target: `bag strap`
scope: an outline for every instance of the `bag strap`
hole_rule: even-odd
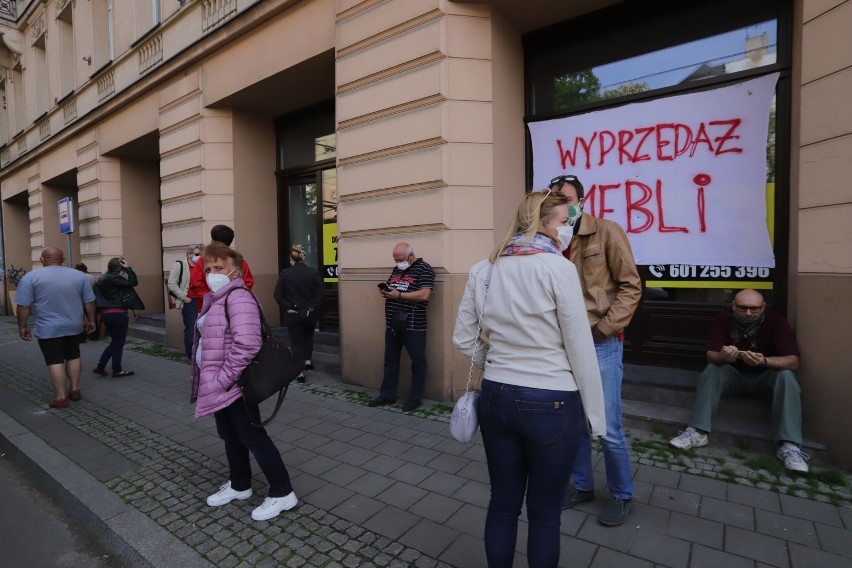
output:
[[[470,386],[472,381],[474,367],[476,359],[476,354],[481,342],[482,324],[482,319],[484,315],[485,305],[494,267],[494,263],[490,263],[484,286],[485,292],[483,298],[482,307],[478,317],[476,338],[475,339],[474,350],[470,360],[470,364],[466,388],[466,392],[471,392]],[[472,390],[478,390],[479,384]]]
[[[266,342],[272,335],[271,329],[266,320],[258,300],[251,290],[244,286],[238,286],[229,290],[224,297],[224,307],[226,320],[230,329],[230,319],[228,309],[227,297],[235,290],[242,289],[247,290],[254,300],[258,308],[262,332],[262,341]],[[275,407],[270,417],[259,424],[249,422],[252,427],[263,428],[272,422],[281,408],[286,393],[289,388],[289,384],[279,391]],[[243,401],[248,413],[248,403],[243,395]]]
[[[178,286],[182,288],[182,282],[184,269],[183,265],[185,264],[179,258],[177,261],[179,265],[180,269],[179,270],[179,277]]]
[[[287,391],[289,388],[289,384],[280,390],[278,396],[275,407],[272,413],[269,418],[263,421],[259,424],[257,424],[250,422],[251,426],[259,428],[263,428],[270,424],[276,416],[280,409]],[[245,398],[246,397],[242,397],[245,406],[248,414],[248,404]]]
[[[271,329],[266,320],[258,300],[251,290],[244,286],[237,286],[229,290],[224,297],[224,308],[226,320],[230,330],[230,321],[227,298],[234,290],[243,289],[249,292],[249,293],[257,305],[260,319],[262,333],[261,334],[263,342],[266,342],[272,335]]]

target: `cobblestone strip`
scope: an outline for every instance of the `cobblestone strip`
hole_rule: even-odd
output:
[[[296,568],[301,566],[336,567],[396,567],[442,568],[450,566],[415,550],[366,530],[355,524],[303,502],[295,510],[283,513],[271,522],[251,522],[247,508],[224,507],[215,509],[205,506],[206,496],[223,481],[223,466],[219,462],[83,399],[72,413],[51,410],[68,423],[140,466],[135,472],[109,480],[106,485],[126,502],[152,519],[213,563],[222,568],[280,566]],[[46,382],[23,369],[7,366],[1,373],[4,384],[39,406],[52,395]]]

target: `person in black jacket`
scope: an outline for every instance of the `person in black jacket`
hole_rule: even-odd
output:
[[[137,275],[127,263],[123,257],[113,257],[108,264],[108,271],[99,278],[95,287],[96,305],[99,310],[101,320],[105,325],[110,335],[111,341],[104,350],[97,366],[92,372],[103,376],[107,376],[106,365],[112,358],[112,377],[123,377],[134,375],[134,371],[126,371],[122,369],[122,355],[129,324],[128,309],[144,309],[133,289],[138,283]],[[135,299],[135,303],[129,303],[125,299],[130,293]]]
[[[317,311],[324,297],[324,287],[317,270],[305,264],[305,252],[300,245],[293,245],[289,256],[291,267],[281,271],[274,292],[274,298],[280,307],[285,310],[285,322],[296,360],[304,362],[306,370],[312,370],[313,337],[317,320]],[[301,383],[305,382],[304,372],[296,380]]]

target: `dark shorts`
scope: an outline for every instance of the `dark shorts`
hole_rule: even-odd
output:
[[[78,335],[60,337],[45,339],[38,339],[38,343],[44,357],[46,365],[64,364],[66,361],[80,358],[80,336]]]

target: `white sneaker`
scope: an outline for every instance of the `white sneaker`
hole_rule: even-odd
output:
[[[777,451],[777,457],[783,462],[786,469],[802,473],[808,473],[809,467],[805,461],[811,458],[799,448],[791,445],[780,445]]]
[[[250,498],[252,495],[252,488],[242,491],[236,491],[231,488],[231,482],[229,481],[220,487],[219,491],[211,495],[207,498],[207,505],[215,507],[226,505],[233,500],[244,500]]]
[[[689,426],[685,431],[680,432],[678,436],[670,440],[669,444],[677,448],[686,450],[697,447],[702,447],[708,445],[708,436]]]
[[[251,516],[253,520],[258,521],[268,520],[274,518],[282,512],[293,508],[299,503],[294,491],[285,496],[275,498],[271,497],[267,497],[261,505],[252,511]]]

